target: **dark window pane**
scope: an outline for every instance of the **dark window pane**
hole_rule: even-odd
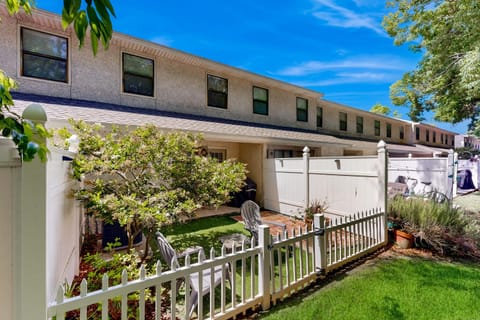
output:
[[[359,133],[363,133],[363,117],[357,117],[356,128],[356,132]]]
[[[253,112],[257,114],[266,115],[268,115],[268,106],[266,102],[265,102],[254,100],[253,103],[253,108],[254,108]]]
[[[391,124],[387,124],[386,127],[386,134],[388,138],[391,138],[391,128],[392,130]]]
[[[209,91],[208,94],[208,105],[214,107],[223,108],[227,108],[227,95],[222,93],[211,91]]]
[[[376,120],[375,119],[374,126],[374,132],[375,136],[380,136],[380,121]]]
[[[129,74],[124,74],[124,91],[130,93],[152,96],[153,94],[153,79],[149,78],[142,77]]]
[[[127,54],[124,54],[124,72],[142,76],[153,78],[154,71],[154,64],[153,60],[139,57]]]
[[[347,131],[347,114],[343,112],[340,112],[339,115],[339,129],[342,131]]]
[[[268,115],[268,90],[263,88],[255,87],[253,87],[253,112],[257,114]]]
[[[44,33],[22,28],[21,30],[22,58],[22,75],[24,76],[63,82],[67,82],[67,76],[68,64],[67,60],[68,52],[68,39]]]
[[[266,102],[267,100],[268,102],[268,90],[263,88],[255,87],[253,87],[253,96],[254,100],[258,100]]]
[[[23,75],[26,76],[44,79],[58,81],[66,82],[67,80],[66,68],[67,62],[65,61],[53,60],[48,58],[24,54],[23,57]]]
[[[221,108],[227,108],[228,88],[228,80],[223,78],[211,75],[207,75],[208,100],[207,102],[209,106]]]
[[[149,96],[153,96],[154,90],[154,60],[123,53],[123,88],[124,92],[143,95]]]
[[[316,126],[319,127],[323,127],[323,108],[319,107],[317,107],[317,117]]]
[[[22,29],[22,49],[31,53],[35,53],[63,59],[67,59],[67,40],[68,39],[48,34],[27,29]]]
[[[308,100],[303,98],[297,98],[296,101],[297,121],[308,122]]]

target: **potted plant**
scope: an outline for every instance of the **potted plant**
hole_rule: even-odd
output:
[[[314,214],[321,213],[325,212],[328,208],[328,204],[326,200],[321,201],[316,199],[314,200],[313,200],[305,210],[304,215],[304,220],[306,224],[311,225],[313,222]]]
[[[387,223],[390,237],[400,248],[405,249],[413,247],[414,243],[414,236],[412,233],[411,221],[412,221],[411,217],[415,215],[415,209],[412,205],[412,201],[408,199],[399,198],[395,198],[390,201],[388,209],[389,215]]]

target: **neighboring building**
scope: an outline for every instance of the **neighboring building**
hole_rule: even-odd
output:
[[[456,135],[455,138],[455,149],[460,148],[470,148],[477,151],[480,151],[480,138],[477,137],[472,135]]]
[[[18,111],[32,103],[42,103],[49,119],[47,126],[56,127],[65,125],[67,119],[72,118],[108,124],[133,125],[152,123],[166,130],[181,130],[204,133],[205,152],[218,159],[235,158],[247,164],[250,177],[257,182],[259,199],[261,199],[263,187],[263,159],[273,157],[287,157],[300,156],[305,145],[309,145],[313,156],[364,155],[376,154],[378,140],[386,140],[391,156],[431,156],[452,147],[453,133],[426,125],[387,117],[323,100],[320,93],[209,60],[160,45],[117,33],[113,35],[108,51],[100,50],[95,58],[89,48],[78,50],[78,42],[72,29],[62,30],[60,16],[37,9],[31,16],[20,13],[13,17],[9,16],[4,4],[0,4],[0,15],[2,21],[0,65],[5,72],[17,80],[20,87],[14,97]],[[420,137],[416,138],[415,131],[420,129]]]

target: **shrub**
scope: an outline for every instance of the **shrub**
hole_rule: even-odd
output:
[[[388,206],[389,224],[395,228],[401,229],[414,235],[416,245],[428,248],[437,253],[448,256],[480,258],[480,250],[479,246],[480,232],[479,221],[472,219],[472,215],[467,215],[463,210],[451,206],[447,203],[439,203],[418,198],[412,198],[406,199],[402,197],[395,197],[390,201]]]

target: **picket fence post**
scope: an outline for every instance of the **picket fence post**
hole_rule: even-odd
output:
[[[315,269],[318,275],[322,276],[326,275],[327,264],[326,245],[325,237],[326,233],[325,226],[325,218],[323,214],[316,213],[314,216],[314,225],[315,235],[314,239],[315,261]]]
[[[258,235],[259,235],[258,244],[262,249],[260,256],[259,267],[259,294],[263,297],[262,302],[262,310],[269,310],[271,301],[270,271],[272,263],[271,258],[271,241],[270,230],[269,226],[265,225],[260,225]]]

